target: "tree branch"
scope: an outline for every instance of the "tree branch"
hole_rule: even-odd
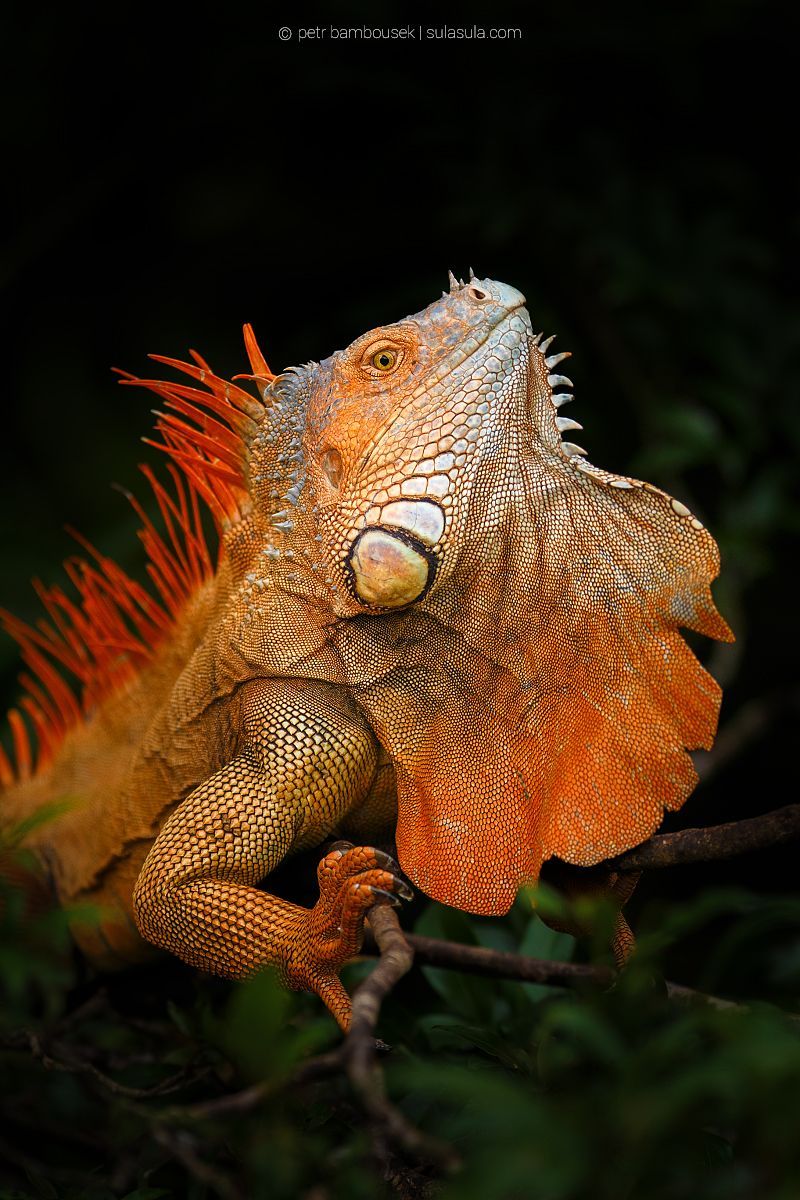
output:
[[[259,1106],[267,1099],[288,1087],[300,1087],[340,1072],[343,1067],[342,1044],[330,1052],[308,1059],[293,1070],[287,1078],[259,1082],[239,1091],[184,1106],[175,1106],[161,1111],[161,1118],[165,1120],[186,1119],[213,1119],[231,1114],[248,1112]]]
[[[382,1165],[391,1171],[391,1151],[396,1148],[414,1157],[446,1169],[453,1169],[459,1160],[451,1148],[427,1136],[410,1123],[387,1097],[383,1074],[378,1062],[375,1032],[383,1000],[413,965],[414,953],[409,940],[401,928],[395,910],[388,907],[375,907],[370,914],[369,923],[380,953],[380,959],[376,968],[354,993],[352,1023],[344,1045],[344,1062],[351,1083],[370,1122],[375,1153]]]
[[[670,834],[656,835],[632,850],[607,861],[612,870],[625,871],[662,868],[707,861],[722,860],[746,853],[779,845],[800,837],[800,804],[793,804],[756,817],[705,828],[693,828]]]
[[[410,1123],[388,1098],[377,1050],[387,1048],[374,1037],[383,1001],[412,966],[414,953],[409,940],[402,930],[393,907],[376,907],[370,915],[371,941],[380,956],[376,967],[354,993],[351,1028],[340,1047],[302,1063],[285,1079],[261,1082],[234,1093],[191,1105],[162,1110],[158,1119],[164,1123],[178,1120],[211,1118],[250,1111],[283,1089],[302,1085],[345,1071],[370,1127],[375,1155],[386,1178],[394,1180],[405,1194],[417,1194],[419,1181],[410,1178],[409,1169],[396,1158],[397,1150],[416,1161],[450,1171],[459,1163],[451,1148],[427,1136]]]
[[[223,1200],[243,1200],[244,1194],[234,1182],[202,1158],[194,1137],[185,1130],[176,1130],[158,1122],[153,1128],[153,1137],[165,1150],[182,1164],[190,1176],[206,1189]]]
[[[603,987],[610,986],[618,974],[610,968],[585,964],[564,963],[416,935],[408,935],[408,940],[414,950],[417,964],[462,971],[468,973],[523,982],[533,982],[558,987],[575,987],[588,983]],[[675,1003],[703,1003],[718,1009],[746,1011],[749,1006],[667,980],[665,986],[668,998]],[[791,1020],[800,1020],[800,1016],[787,1012],[785,1016]]]
[[[109,1093],[130,1099],[143,1100],[167,1095],[203,1078],[209,1073],[209,1068],[195,1069],[190,1066],[180,1070],[150,1087],[140,1088],[122,1084],[106,1074],[85,1058],[76,1056],[75,1049],[68,1050],[56,1041],[49,1046],[43,1044],[38,1034],[30,1030],[20,1030],[0,1038],[0,1048],[10,1050],[25,1049],[47,1069],[88,1077]]]

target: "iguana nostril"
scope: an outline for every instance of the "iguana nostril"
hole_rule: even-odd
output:
[[[478,287],[470,286],[467,290],[468,296],[478,302],[482,302],[488,298],[488,293]]]

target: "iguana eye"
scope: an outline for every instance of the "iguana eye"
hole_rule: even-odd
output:
[[[382,379],[396,372],[407,368],[409,356],[413,357],[419,338],[418,331],[410,327],[398,327],[394,326],[385,330],[375,329],[352,345],[353,364],[364,374],[372,379]]]
[[[381,371],[386,372],[392,370],[397,361],[397,356],[394,351],[385,348],[376,352],[372,357],[372,363],[374,367]]]

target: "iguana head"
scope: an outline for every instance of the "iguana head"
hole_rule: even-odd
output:
[[[414,316],[365,334],[345,350],[277,381],[276,395],[293,422],[298,478],[286,542],[305,529],[304,559],[325,583],[324,645],[394,762],[398,784],[398,848],[401,864],[419,887],[441,901],[477,912],[503,912],[522,881],[536,879],[542,861],[553,855],[585,866],[615,855],[651,835],[667,809],[679,808],[697,781],[687,750],[712,744],[721,693],[678,633],[681,625],[724,640],[731,634],[715,610],[708,586],[719,568],[715,541],[685,505],[649,484],[597,468],[562,434],[581,427],[561,414],[571,382],[556,370],[564,354],[549,355],[550,340],[533,335],[521,293],[493,280],[472,278]],[[322,670],[305,637],[296,661],[310,674]],[[282,621],[282,641],[293,644],[289,620]]]
[[[419,314],[369,332],[313,369],[309,382],[305,455],[318,508],[317,525],[332,568],[343,590],[362,610],[391,611],[417,602],[451,576],[467,533],[472,488],[486,457],[499,454],[514,439],[524,412],[532,330],[521,293],[497,281],[472,279],[467,285],[454,282],[451,291]]]

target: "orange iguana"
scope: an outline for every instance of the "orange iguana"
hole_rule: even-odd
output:
[[[15,759],[2,758],[4,824],[16,822],[63,796],[74,803],[31,834],[30,848],[60,900],[102,905],[100,925],[75,929],[80,946],[101,967],[137,961],[153,942],[201,969],[234,978],[275,963],[291,985],[315,990],[346,1029],[351,1005],[337,973],[358,948],[369,907],[410,894],[392,859],[369,846],[394,828],[401,869],[428,896],[474,913],[502,914],[550,856],[578,865],[596,864],[642,841],[687,798],[697,780],[687,750],[711,745],[721,693],[678,633],[681,625],[723,640],[731,636],[710,598],[719,558],[714,540],[683,504],[648,484],[597,469],[564,434],[581,426],[560,414],[571,385],[540,335],[533,335],[521,293],[490,279],[451,280],[450,292],[415,316],[371,331],[323,362],[271,374],[248,325],[245,339],[257,397],[217,377],[196,353],[192,364],[157,359],[189,376],[189,383],[123,377],[164,399],[156,426],[171,462],[169,487],[144,468],[162,516],[158,527],[137,504],[154,591],[146,590],[96,550],[66,565],[78,599],[58,587],[38,590],[49,617],[34,626],[4,617],[22,649],[24,698],[10,717]],[[285,856],[333,836],[351,839],[327,853],[319,866],[319,901],[308,911],[258,887]],[[212,562],[201,522],[200,501],[207,503],[219,527],[220,555]]]

